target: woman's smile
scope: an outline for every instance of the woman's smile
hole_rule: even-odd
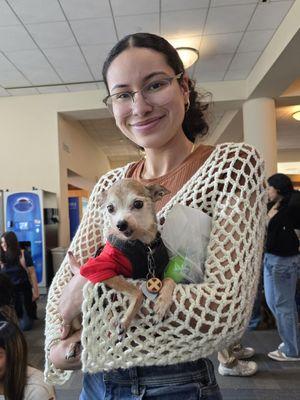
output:
[[[150,131],[158,125],[165,116],[166,115],[163,115],[161,116],[149,118],[145,120],[132,123],[129,124],[130,127],[134,128],[135,131],[143,133],[148,133],[146,132]]]

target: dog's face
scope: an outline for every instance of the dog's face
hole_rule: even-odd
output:
[[[123,179],[114,184],[111,188],[101,194],[100,204],[108,215],[110,220],[111,232],[122,239],[134,240],[138,239],[146,243],[153,241],[157,231],[156,221],[156,217],[154,209],[154,202],[162,198],[166,194],[170,192],[167,189],[160,185],[145,186],[135,180],[129,179]]]

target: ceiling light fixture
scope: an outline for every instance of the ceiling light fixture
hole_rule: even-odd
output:
[[[294,112],[292,115],[292,116],[295,120],[300,121],[300,111],[296,111],[298,112]]]
[[[185,69],[186,69],[192,66],[199,58],[199,51],[194,48],[190,47],[178,47],[176,49],[183,63]]]

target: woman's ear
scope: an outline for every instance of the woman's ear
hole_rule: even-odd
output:
[[[190,90],[189,89],[189,77],[187,73],[185,72],[180,83],[182,92],[184,97],[184,103],[187,104],[189,99]]]

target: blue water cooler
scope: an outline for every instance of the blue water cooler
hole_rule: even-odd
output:
[[[56,194],[40,190],[24,191],[25,192],[4,192],[4,210],[5,230],[15,232],[21,247],[30,252],[32,257],[37,276],[38,283],[41,288],[45,288],[49,282],[49,275],[51,267],[47,261],[47,254],[51,248],[56,247],[58,241],[57,237],[58,233],[58,213],[57,209]]]

